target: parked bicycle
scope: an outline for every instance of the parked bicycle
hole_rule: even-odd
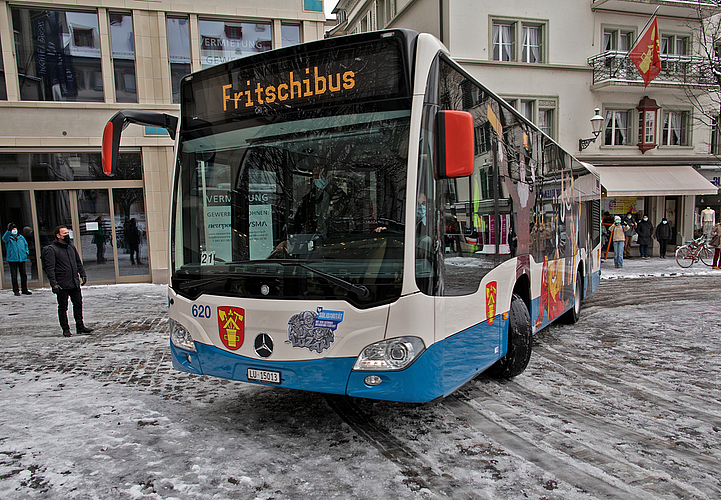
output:
[[[684,268],[691,267],[695,262],[700,261],[707,266],[712,266],[712,262],[714,251],[714,249],[707,244],[705,235],[677,247],[675,254],[676,261],[678,265]]]

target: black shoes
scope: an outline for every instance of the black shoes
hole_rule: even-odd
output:
[[[18,291],[14,292],[15,297],[16,296],[20,296],[21,295],[20,292],[16,292]]]
[[[94,330],[83,325],[80,326],[76,328],[76,332],[79,334],[88,334],[93,332]]]
[[[32,295],[32,292],[28,290],[25,290],[21,292],[23,293],[21,294],[26,295]]]
[[[63,336],[66,337],[71,337],[71,333],[70,330],[63,330]]]

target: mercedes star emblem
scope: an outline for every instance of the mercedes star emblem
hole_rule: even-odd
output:
[[[263,358],[267,358],[271,356],[273,352],[273,340],[267,333],[261,333],[256,336],[254,343],[254,349],[257,355]]]
[[[262,295],[266,296],[269,294],[270,290],[269,286],[267,284],[263,284],[261,287],[261,291]]]

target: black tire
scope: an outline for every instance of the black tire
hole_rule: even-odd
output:
[[[509,314],[508,337],[508,349],[506,354],[488,369],[484,373],[493,378],[509,378],[517,376],[524,371],[528,364],[531,356],[532,346],[532,332],[530,314],[523,300],[517,295],[513,293]]]
[[[707,266],[711,267],[713,263],[713,259],[714,251],[711,247],[704,246],[704,248],[700,251],[699,256],[701,262]]]
[[[563,315],[562,319],[565,323],[569,324],[573,324],[577,323],[580,317],[581,308],[582,300],[582,288],[583,278],[580,272],[577,275],[574,293],[574,305]]]
[[[675,258],[678,265],[683,268],[687,268],[692,266],[694,262],[692,255],[692,250],[686,245],[678,247],[675,253]]]

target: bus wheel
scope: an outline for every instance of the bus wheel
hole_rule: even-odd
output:
[[[508,346],[507,353],[487,370],[486,374],[493,378],[511,378],[523,372],[529,363],[532,347],[532,332],[530,314],[521,297],[513,293],[509,314],[508,337]]]
[[[573,324],[577,323],[580,317],[581,306],[582,296],[582,275],[579,273],[576,280],[574,295],[574,303],[573,307],[564,314],[563,319],[565,323],[569,324]]]

